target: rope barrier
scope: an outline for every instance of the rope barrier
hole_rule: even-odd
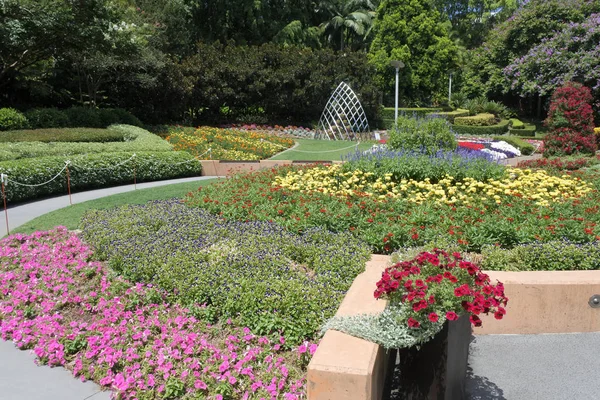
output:
[[[116,165],[108,166],[109,167],[93,168],[97,171],[109,170],[120,167],[121,166],[126,164],[132,160],[136,157],[136,153],[134,153],[130,158]],[[85,169],[85,167],[84,167],[73,165],[78,168]]]
[[[65,170],[68,166],[70,163],[70,161],[66,161],[64,166],[62,170],[51,179],[45,182],[38,184],[27,184],[15,181],[7,178],[7,175],[3,174],[6,177],[7,183],[9,182],[19,186],[30,187],[36,187],[45,185],[53,181],[59,177]]]

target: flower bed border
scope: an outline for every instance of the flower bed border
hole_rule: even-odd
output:
[[[593,332],[600,332],[600,308],[590,308],[588,303],[590,296],[600,293],[600,271],[558,271],[502,272],[488,272],[492,281],[503,281],[508,299],[507,313],[501,321],[495,320],[493,315],[482,316],[483,327],[473,329],[475,335],[494,334],[527,334]],[[332,400],[336,399],[359,400],[380,400],[384,385],[388,358],[384,349],[379,345],[338,332],[330,330],[325,335],[308,367],[308,400]],[[351,315],[380,312],[385,308],[386,302],[374,299],[372,294],[377,281],[390,260],[390,256],[374,255],[367,264],[366,270],[356,278],[338,310],[337,315]]]

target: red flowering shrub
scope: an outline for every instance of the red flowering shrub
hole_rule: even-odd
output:
[[[550,131],[546,138],[546,145],[544,155],[548,156],[555,155],[567,155],[578,153],[594,154],[597,148],[594,130],[593,111],[591,105],[592,97],[590,89],[577,83],[569,82],[562,87],[557,89],[553,94],[548,117],[545,122]]]
[[[418,328],[441,322],[445,319],[450,321],[458,319],[461,314],[469,314],[471,323],[475,326],[481,326],[480,314],[494,313],[495,319],[502,319],[506,312],[505,307],[508,300],[504,294],[503,283],[492,284],[488,275],[484,274],[476,264],[464,260],[459,253],[448,254],[444,251],[436,249],[433,253],[423,252],[412,260],[400,262],[386,269],[383,273],[374,293],[375,298],[388,298],[392,304],[402,303],[406,310],[402,316],[409,328]]]

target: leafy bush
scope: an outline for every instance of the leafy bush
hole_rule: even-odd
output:
[[[466,94],[461,92],[454,92],[456,93],[452,93],[450,103],[451,106],[457,109],[464,109],[468,100],[468,98]]]
[[[71,162],[69,166],[71,190],[79,190],[133,183],[133,169],[134,163],[137,182],[177,178],[200,175],[201,169],[201,164],[186,152],[170,152],[137,152],[134,162],[130,161],[122,165],[119,165],[132,157],[133,153],[108,153],[75,155],[68,158]],[[59,177],[45,185],[33,187],[18,185],[9,181],[7,188],[7,201],[12,202],[27,200],[49,195],[62,194],[67,194],[67,185],[66,172],[62,171],[67,157],[39,157],[32,159],[28,159],[0,162],[0,172],[7,174],[10,180],[29,185],[36,185],[47,181],[60,173]]]
[[[61,128],[69,126],[69,118],[66,113],[55,108],[38,108],[36,109],[28,110],[25,114],[29,122],[29,128],[33,129],[46,128]]]
[[[107,127],[114,124],[123,124],[137,126],[139,127],[143,125],[141,121],[136,117],[130,113],[125,110],[118,108],[102,108],[97,110],[103,127]]]
[[[420,151],[430,154],[434,154],[440,150],[452,150],[456,148],[457,144],[449,123],[445,119],[432,117],[422,118],[412,118],[404,116],[399,116],[397,125],[389,134],[389,139],[388,144],[392,149],[396,149]]]
[[[484,246],[482,250],[483,260],[481,265],[483,269],[490,270],[527,271],[545,271],[596,270],[600,269],[600,242],[596,241],[589,243],[577,243],[561,240],[563,241],[552,241],[545,243],[534,243],[517,246],[510,250],[502,249],[496,246]]]
[[[524,124],[523,128],[518,129],[510,128],[509,130],[509,134],[512,135],[528,137],[535,137],[536,133],[536,125],[534,124]]]
[[[498,124],[487,126],[468,126],[452,125],[452,129],[456,134],[463,135],[472,135],[476,136],[483,135],[501,135],[507,132],[509,124],[509,120],[501,120]]]
[[[549,133],[546,137],[545,155],[549,156],[556,155],[567,155],[578,153],[594,154],[597,149],[596,140],[593,130],[594,125],[593,112],[591,105],[592,97],[590,89],[578,83],[569,82],[557,90],[552,95],[550,110],[545,123],[549,129]]]
[[[508,135],[501,136],[496,136],[492,139],[504,141],[516,147],[521,151],[522,155],[530,155],[534,153],[535,147],[531,144],[520,138]]]
[[[28,121],[26,117],[22,113],[15,109],[11,108],[0,108],[0,131],[12,130],[17,129],[25,129],[28,125]]]
[[[515,118],[510,118],[512,119],[509,119],[510,124],[510,128],[516,130],[520,130],[525,128],[525,124],[521,121],[520,120]]]
[[[88,142],[84,143],[68,142],[47,143],[33,142],[20,142],[8,143],[2,146],[0,153],[0,161],[13,160],[29,158],[52,156],[70,156],[80,154],[126,152],[139,152],[143,151],[152,152],[172,151],[172,147],[169,143],[157,136],[143,129],[137,127],[125,125],[113,125],[108,128],[106,137],[120,138],[121,142],[110,142],[104,143]],[[80,132],[80,129],[63,129],[59,132]],[[101,136],[95,134],[89,138],[98,138]],[[12,133],[11,131],[10,135],[18,135],[18,132]]]
[[[11,131],[6,131],[0,135],[0,142],[5,143],[14,142],[41,142],[45,143],[52,142],[96,142],[100,143],[109,142],[121,142],[125,140],[124,133],[121,131],[113,129],[83,128],[73,128],[53,129],[48,129],[21,130]]]
[[[313,337],[325,319],[335,314],[340,302],[356,276],[362,271],[370,255],[368,248],[348,234],[334,234],[321,229],[310,229],[299,235],[291,233],[276,225],[266,222],[225,222],[219,217],[198,209],[189,208],[177,201],[169,201],[90,212],[81,220],[84,239],[93,245],[98,255],[107,259],[113,270],[130,280],[154,284],[170,293],[178,293],[171,299],[186,305],[192,303],[205,303],[212,308],[219,319],[235,318],[258,334],[270,334],[281,330],[286,339],[294,343]]]
[[[482,113],[474,116],[462,117],[457,117],[453,120],[455,125],[466,126],[488,126],[495,125],[497,122],[495,115],[486,113]]]

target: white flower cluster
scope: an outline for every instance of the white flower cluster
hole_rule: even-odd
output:
[[[485,148],[483,149],[480,150],[480,151],[485,153],[490,154],[495,161],[507,159],[508,157],[506,154],[489,149]]]
[[[521,153],[519,149],[511,145],[504,141],[499,141],[497,142],[492,142],[491,145],[492,149],[495,149],[500,150],[504,152],[508,152],[513,154],[517,157],[521,156]]]

